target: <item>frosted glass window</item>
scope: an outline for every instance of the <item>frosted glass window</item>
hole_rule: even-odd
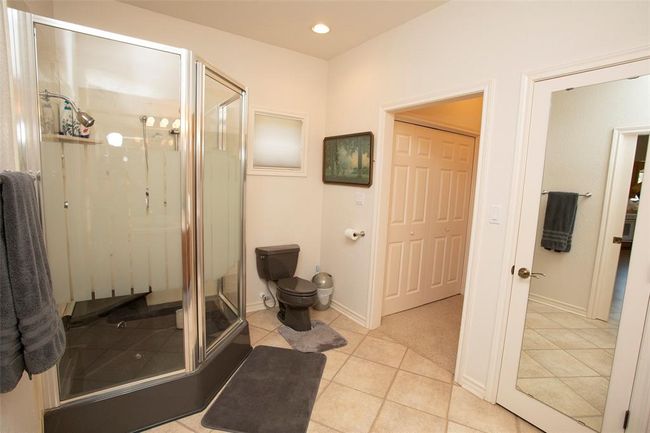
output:
[[[298,118],[257,112],[254,118],[254,131],[253,164],[254,168],[302,169],[303,141],[303,120]]]

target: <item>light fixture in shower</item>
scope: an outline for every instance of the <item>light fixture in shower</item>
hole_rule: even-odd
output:
[[[181,128],[180,127],[180,119],[175,119],[172,124],[172,128],[175,129]]]
[[[72,108],[75,113],[77,121],[82,125],[87,128],[94,126],[95,120],[91,115],[86,112],[80,110],[73,100],[68,97],[67,96],[51,92],[46,89],[38,93],[39,95],[47,100],[50,98],[56,98],[61,99],[68,102]]]
[[[153,116],[150,116],[146,117],[146,126],[150,127],[154,126],[155,122],[155,118]]]
[[[106,139],[108,144],[115,147],[121,147],[123,144],[123,135],[118,132],[111,132],[106,135]]]
[[[165,128],[168,126],[169,122],[170,121],[166,118],[162,118],[159,123],[160,127]]]

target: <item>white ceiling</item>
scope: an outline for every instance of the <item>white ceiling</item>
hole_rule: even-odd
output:
[[[445,2],[428,0],[342,1],[297,0],[290,1],[256,0],[223,1],[219,0],[119,0],[135,6],[243,36],[324,59],[329,59],[367,41],[373,37],[431,10]],[[324,35],[317,35],[311,31],[311,26],[322,21],[331,28],[331,33]]]

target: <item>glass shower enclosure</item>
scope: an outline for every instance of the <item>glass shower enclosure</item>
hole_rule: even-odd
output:
[[[113,431],[131,431],[165,421],[170,411],[167,404],[154,401],[162,390],[195,393],[192,403],[176,409],[176,417],[200,409],[251,350],[244,310],[243,226],[246,99],[246,89],[185,50],[10,10],[10,33],[17,100],[26,108],[19,111],[24,133],[19,141],[22,168],[38,174],[41,210],[54,294],[66,331],[67,346],[62,360],[45,376],[46,431],[87,431],[90,417],[98,425],[91,431],[102,431],[101,420],[110,417]],[[125,395],[131,406],[139,395],[152,408],[153,415],[136,416],[137,422],[123,421],[122,429],[115,430],[114,416],[106,410],[122,410]],[[75,426],[72,415],[87,419],[83,427]],[[204,386],[208,377],[213,386]]]

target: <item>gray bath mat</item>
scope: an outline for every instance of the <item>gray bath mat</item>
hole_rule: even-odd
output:
[[[221,394],[208,410],[201,421],[202,425],[207,428],[236,433],[306,433],[326,360],[325,355],[318,353],[303,353],[293,350],[264,346],[257,346],[232,378]]]
[[[322,352],[347,345],[347,340],[332,328],[323,322],[316,320],[312,320],[312,329],[304,332],[297,331],[287,326],[281,326],[278,331],[294,349],[303,352]]]

